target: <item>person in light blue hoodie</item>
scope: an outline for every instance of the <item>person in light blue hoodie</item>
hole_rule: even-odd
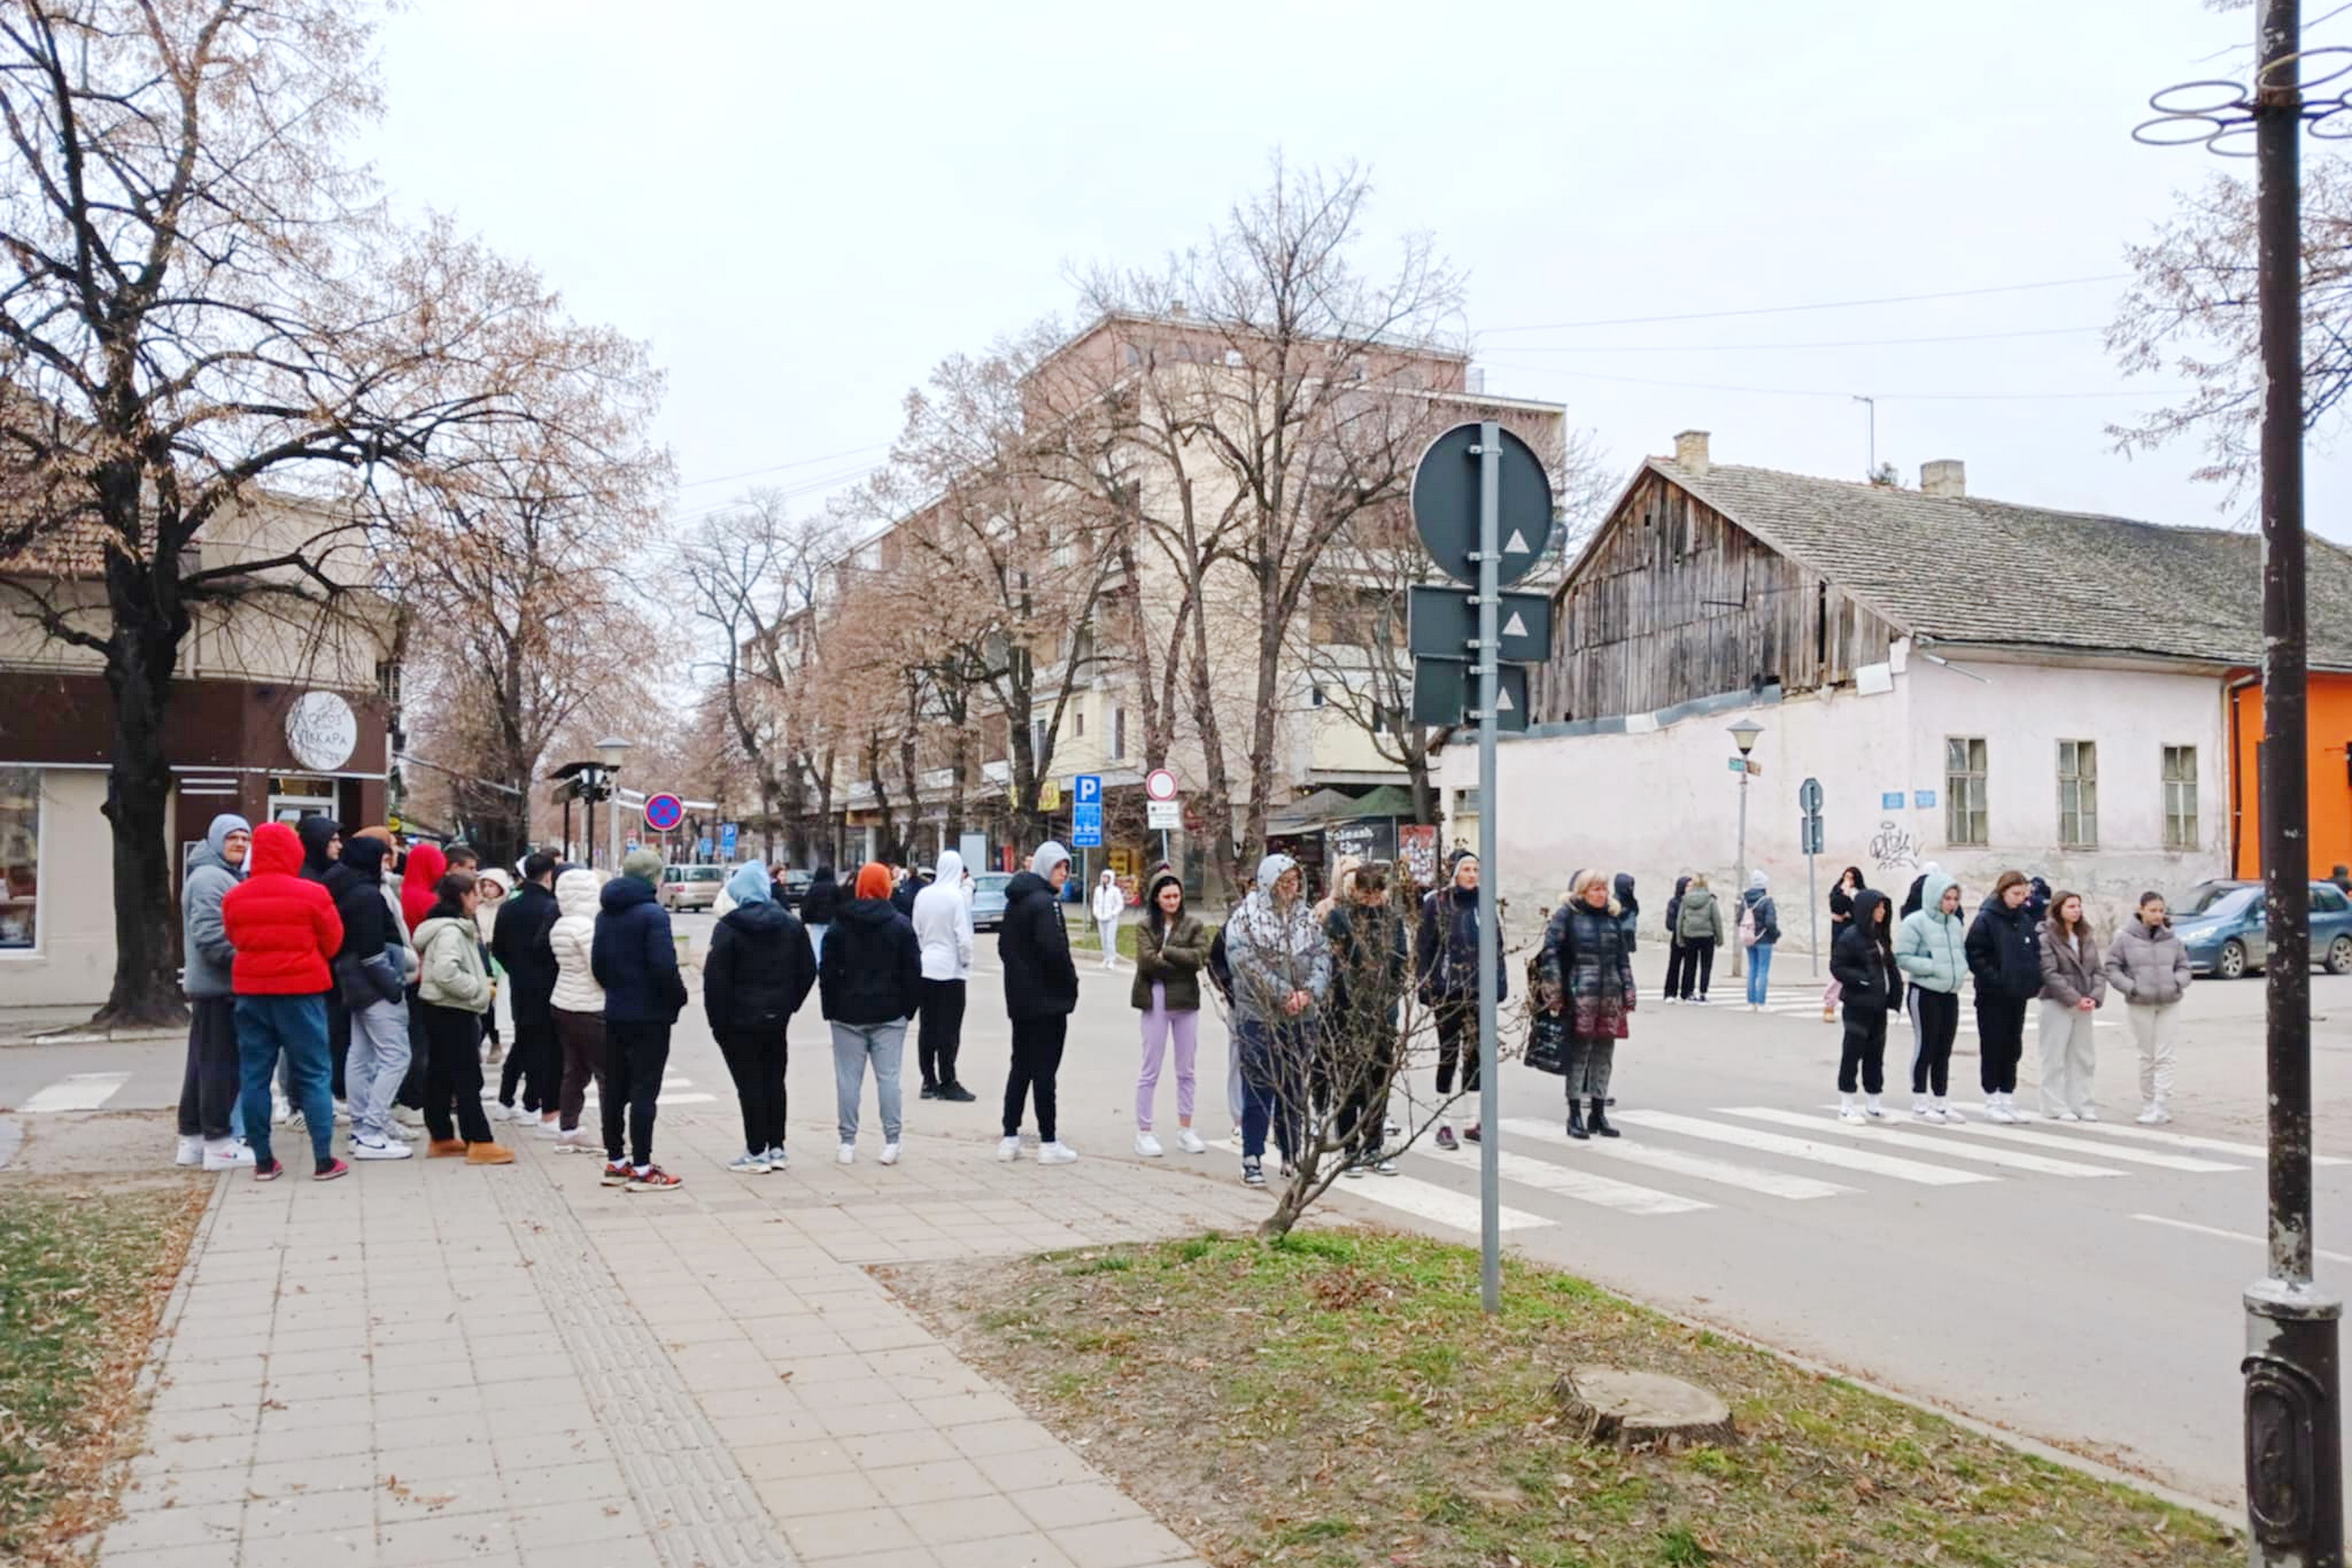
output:
[[[1895,950],[1897,965],[1911,984],[1915,1046],[1912,1075],[1915,1119],[1934,1123],[1958,1123],[1963,1118],[1947,1101],[1949,1061],[1959,1021],[1959,991],[1969,972],[1965,950],[1966,924],[1960,915],[1963,895],[1956,880],[1939,871],[1931,871],[1923,880],[1920,908],[1901,921]]]

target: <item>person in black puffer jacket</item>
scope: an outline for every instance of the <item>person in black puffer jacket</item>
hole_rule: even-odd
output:
[[[490,946],[493,957],[505,971],[515,1037],[502,1068],[498,1104],[510,1120],[525,1121],[535,1118],[550,1129],[558,1124],[563,1056],[554,1031],[551,998],[556,980],[556,960],[548,936],[561,912],[552,886],[557,863],[553,856],[540,850],[524,859],[523,880],[514,895],[503,902],[495,918]],[[515,1111],[518,1085],[523,1112]]]
[[[754,861],[736,869],[725,887],[736,904],[715,927],[704,970],[705,1014],[735,1082],[741,1108],[746,1152],[729,1164],[732,1170],[758,1173],[785,1167],[787,1025],[816,982],[815,956],[802,922],[773,900],[771,880],[764,864]]]
[[[877,861],[862,866],[854,884],[855,896],[839,906],[819,963],[822,1007],[831,1026],[836,1082],[840,1164],[852,1164],[866,1065],[873,1065],[884,1140],[880,1162],[887,1166],[898,1161],[901,1132],[900,1073],[907,1025],[920,1006],[921,950],[908,917],[894,908],[889,868]]]
[[[1014,877],[1008,885],[998,942],[1007,1007],[1011,1026],[1012,1061],[1004,1101],[1003,1137],[996,1158],[1009,1162],[1019,1157],[1021,1125],[1025,1105],[1033,1097],[1041,1139],[1040,1164],[1062,1164],[1076,1159],[1076,1154],[1057,1140],[1057,1079],[1070,1016],[1077,1004],[1078,981],[1059,897],[1069,874],[1069,852],[1050,839],[1033,854],[1029,869]]]
[[[600,1105],[607,1157],[604,1184],[628,1186],[632,1191],[667,1190],[680,1181],[652,1163],[652,1138],[657,1099],[668,1057],[672,1027],[689,998],[678,969],[670,918],[656,897],[663,863],[660,853],[642,847],[625,856],[621,873],[602,888],[591,953],[591,970],[605,993],[607,1089]],[[624,1106],[630,1147],[623,1148]]]
[[[799,915],[809,935],[816,957],[821,964],[824,939],[843,899],[834,868],[829,864],[818,864],[802,898]]]
[[[1900,988],[1899,972],[1894,960],[1892,906],[1884,894],[1865,887],[1856,889],[1851,895],[1851,917],[1834,940],[1831,974],[1838,982],[1845,1030],[1838,1072],[1841,1121],[1857,1122],[1883,1117],[1883,1063],[1888,1016]],[[1856,1105],[1857,1069],[1865,1102]]]
[[[1986,1097],[1988,1117],[1999,1123],[2018,1120],[2011,1104],[2027,1008],[2043,986],[2038,938],[2038,924],[2028,909],[2031,886],[2023,873],[2008,869],[1997,878],[1994,895],[1984,902],[1965,940],[1965,952],[1974,981],[1980,1057],[1980,1085]]]

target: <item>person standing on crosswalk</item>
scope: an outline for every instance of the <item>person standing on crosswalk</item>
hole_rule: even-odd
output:
[[[1549,920],[1536,968],[1544,992],[1540,1003],[1564,1021],[1567,1135],[1575,1140],[1619,1135],[1606,1118],[1616,1040],[1627,1037],[1638,997],[1620,908],[1611,899],[1609,874],[1588,869],[1576,874],[1568,898]]]
[[[2185,947],[2171,927],[2163,895],[2152,891],[2140,895],[2136,919],[2118,931],[2105,959],[2105,973],[2127,1005],[2126,1011],[2139,1056],[2139,1079],[2144,1110],[2135,1119],[2143,1126],[2170,1122],[2168,1103],[2172,1085],[2173,1048],[2181,1002],[2193,975]]]
[[[1257,888],[1230,922],[1226,935],[1246,1094],[1242,1180],[1247,1186],[1263,1187],[1263,1159],[1269,1130],[1286,1165],[1297,1158],[1316,1049],[1317,1010],[1327,996],[1332,966],[1331,947],[1303,895],[1303,874],[1292,857],[1277,852],[1263,858],[1256,876]]]
[[[1970,929],[1965,945],[1975,987],[1975,1008],[1979,1030],[1980,1085],[1986,1098],[1989,1119],[2005,1123],[2018,1120],[2012,1102],[2027,1007],[2044,985],[2035,920],[2027,907],[2030,891],[2027,878],[2016,870],[2002,871]]]
[[[1723,908],[1712,893],[1705,873],[1693,874],[1683,893],[1675,929],[1686,951],[1679,1000],[1685,1003],[1707,1006],[1715,950],[1727,937]]]
[[[1478,1020],[1482,977],[1479,972],[1479,883],[1483,869],[1476,855],[1464,848],[1454,851],[1449,884],[1423,895],[1415,953],[1420,997],[1434,1012],[1438,1043],[1437,1091],[1441,1102],[1453,1096],[1458,1062],[1463,1094],[1476,1095],[1482,1087]],[[1490,978],[1497,989],[1497,1007],[1508,999],[1507,970],[1498,940],[1496,974]],[[1435,1140],[1438,1149],[1458,1148],[1450,1121],[1440,1119]],[[1466,1136],[1474,1143],[1482,1136],[1482,1127],[1473,1121]],[[1267,888],[1262,874],[1257,885],[1263,894]]]
[[[1960,1122],[1963,1117],[1947,1101],[1949,1062],[1959,1022],[1959,990],[1968,974],[1964,924],[1960,915],[1963,900],[1959,883],[1939,870],[1929,871],[1922,892],[1922,907],[1902,919],[1896,943],[1896,963],[1909,981],[1908,1003],[1915,1037],[1911,1079],[1915,1118],[1931,1123]]]
[[[1883,894],[1866,888],[1854,894],[1851,919],[1836,938],[1831,959],[1831,974],[1839,984],[1844,1032],[1838,1073],[1841,1121],[1855,1123],[1883,1117],[1883,1060],[1888,1014],[1901,981],[1892,946],[1891,904]],[[1855,1096],[1858,1086],[1864,1097],[1858,1105]]]
[[[1688,960],[1688,952],[1678,935],[1679,911],[1691,879],[1689,875],[1678,876],[1665,909],[1664,923],[1668,952],[1662,1001],[1667,1006],[1678,1005],[1683,975]]]
[[[2095,1069],[2094,1012],[2105,1002],[2106,988],[2100,945],[2089,926],[2080,895],[2061,890],[2054,895],[2038,935],[2043,977],[2039,1022],[2042,1103],[2044,1116],[2059,1121],[2097,1121],[2092,1080]]]
[[[1769,891],[1768,873],[1758,868],[1751,873],[1749,886],[1744,892],[1740,935],[1748,958],[1746,981],[1747,1001],[1751,1011],[1761,1012],[1767,1001],[1773,951],[1781,934],[1777,920],[1777,907]]]

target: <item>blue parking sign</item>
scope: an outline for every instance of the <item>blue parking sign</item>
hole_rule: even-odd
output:
[[[733,862],[736,855],[739,832],[738,823],[729,822],[722,824],[720,831],[720,853],[723,860]]]
[[[1082,806],[1090,805],[1098,807],[1098,819],[1102,792],[1102,784],[1100,775],[1077,775],[1074,779],[1073,796],[1075,803]]]

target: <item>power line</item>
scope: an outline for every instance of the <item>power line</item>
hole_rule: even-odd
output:
[[[2026,292],[2119,280],[2132,275],[2117,273],[2032,282],[1901,295],[1700,312],[1563,322],[1482,329],[1486,333],[1527,332],[1694,321],[1858,308]]]
[[[1512,345],[1508,352],[1578,353],[1697,353],[1858,348],[1931,344],[2076,335],[2105,331],[2104,326],[2013,330],[1911,338],[1702,345]]]
[[[682,482],[675,488],[683,489],[725,483],[770,473],[808,467],[884,450],[879,445],[846,450],[836,452],[711,478]]]
[[[1849,400],[1854,395],[1844,389],[1797,388],[1706,383],[1635,377],[1563,370],[1551,366],[1514,365],[1499,361],[1487,361],[1498,368],[1518,369],[1577,379],[1681,389],[1697,389],[1751,394]],[[2179,396],[2187,389],[2149,388],[2138,390],[2034,392],[1945,393],[1872,393],[1880,401],[2064,401]]]

